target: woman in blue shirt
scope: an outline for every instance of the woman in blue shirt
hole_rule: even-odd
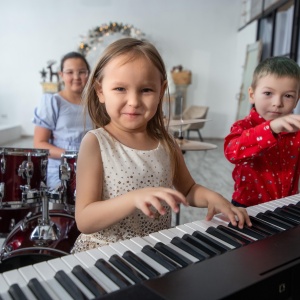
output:
[[[92,128],[92,123],[89,116],[84,116],[81,95],[84,88],[87,82],[90,69],[86,59],[80,53],[74,52],[70,52],[63,57],[61,61],[60,70],[59,74],[64,84],[64,89],[56,94],[44,94],[38,107],[34,111],[33,123],[36,125],[34,131],[34,148],[49,149],[49,155],[47,175],[47,188],[54,189],[61,185],[59,177],[59,167],[61,163],[61,155],[67,150],[71,150],[78,151],[82,139],[86,132]]]

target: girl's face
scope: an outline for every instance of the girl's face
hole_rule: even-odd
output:
[[[87,82],[88,78],[88,71],[87,67],[85,63],[82,59],[78,58],[70,58],[64,61],[63,70],[60,74],[65,86],[65,90],[67,90],[76,93],[82,93],[83,90]]]
[[[148,123],[153,117],[157,110],[159,102],[164,93],[165,85],[162,79],[159,71],[150,61],[143,57],[140,57],[133,60],[128,60],[128,55],[122,55],[111,60],[105,67],[103,71],[102,82],[100,82],[96,90],[100,102],[105,104],[106,110],[111,119],[110,127],[112,125],[120,129],[127,131],[142,131],[146,129]]]
[[[279,77],[272,75],[267,75],[267,76],[260,78],[256,87],[254,91],[250,86],[249,91],[250,103],[255,105],[256,110],[260,116],[267,120],[271,120],[291,113],[296,106],[299,99],[299,83],[296,79],[289,77]]]

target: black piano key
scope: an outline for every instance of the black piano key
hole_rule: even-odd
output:
[[[275,214],[280,215],[280,216],[293,221],[295,225],[293,226],[296,226],[300,224],[300,216],[283,208],[276,208],[274,211]]]
[[[293,226],[272,216],[263,213],[259,213],[255,216],[258,218],[268,222],[279,227],[284,229],[288,229],[293,228]]]
[[[216,249],[217,249],[222,253],[224,253],[231,249],[230,248],[216,240],[205,234],[199,231],[194,231],[192,235],[210,245]]]
[[[126,260],[133,265],[143,273],[150,278],[155,278],[160,275],[161,275],[158,271],[153,268],[144,261],[142,259],[132,252],[128,250],[129,251],[124,252],[123,257]]]
[[[206,232],[216,237],[233,246],[237,248],[241,247],[245,244],[236,239],[229,235],[224,232],[223,232],[219,229],[212,226],[207,229]]]
[[[82,300],[86,300],[87,298],[85,295],[77,286],[69,277],[63,270],[61,270],[57,272],[54,277],[60,284],[69,294],[73,299],[77,300],[82,299]]]
[[[296,203],[295,202],[295,206],[296,206],[300,207],[300,201]]]
[[[10,286],[8,291],[11,297],[15,300],[26,300],[28,299],[18,284],[15,283]]]
[[[180,266],[173,261],[162,254],[156,249],[148,245],[147,245],[142,248],[142,252],[149,256],[149,257],[153,259],[160,264],[170,271],[173,271],[180,268]]]
[[[300,220],[300,209],[299,211],[294,209],[294,208],[289,206],[285,206],[280,209],[283,211],[289,213],[296,217],[297,220]]]
[[[87,272],[81,267],[83,266],[77,265],[79,266],[75,266],[72,270],[72,272],[83,284],[95,297],[100,297],[106,294],[108,294],[107,293],[103,287]]]
[[[131,285],[131,283],[123,276],[116,270],[107,262],[103,259],[101,258],[96,261],[95,266],[101,271],[108,277],[117,285],[121,288],[124,288]]]
[[[50,295],[48,293],[44,288],[40,282],[35,278],[33,278],[28,282],[28,286],[29,288],[33,293],[38,300],[50,300],[52,299]]]
[[[221,225],[220,224],[217,228],[233,237],[239,240],[246,245],[252,243],[254,240],[252,238],[248,237],[241,233],[233,230],[234,229]]]
[[[270,235],[271,234],[266,234],[262,231],[255,227],[256,226],[249,227],[245,225],[242,229],[237,226],[233,226],[231,222],[228,225],[228,227],[233,229],[237,231],[252,237],[258,240],[263,239]]]
[[[300,207],[293,204],[290,204],[286,206],[283,206],[294,211],[295,212],[296,212],[300,213]]]
[[[109,262],[115,266],[116,268],[122,272],[135,283],[140,283],[147,279],[124,260],[117,255],[115,255],[117,254],[113,255],[109,258]]]
[[[184,251],[195,257],[200,261],[202,261],[210,257],[208,254],[202,251],[184,240],[178,237],[174,237],[171,241],[171,243]]]
[[[272,235],[281,232],[285,230],[281,228],[276,227],[278,226],[273,226],[273,225],[255,217],[251,216],[249,216],[249,217],[251,221],[252,225],[256,226],[268,232]]]
[[[206,253],[211,257],[216,255],[220,255],[221,253],[220,251],[207,244],[204,242],[189,234],[186,234],[182,236],[183,239],[194,246],[200,249]]]
[[[295,221],[287,218],[288,217],[283,217],[283,216],[275,212],[271,211],[267,210],[269,211],[265,211],[265,214],[269,216],[271,216],[275,218],[292,226],[293,227],[298,226],[296,225],[300,224]]]
[[[273,233],[269,231],[266,230],[266,229],[252,223],[252,226],[249,228],[252,230],[257,232],[257,233],[266,237],[273,235]],[[247,224],[245,227],[248,228]]]
[[[191,261],[187,258],[173,249],[169,247],[161,242],[159,242],[153,247],[155,248],[162,253],[170,258],[183,267],[185,267],[193,263],[192,261]]]

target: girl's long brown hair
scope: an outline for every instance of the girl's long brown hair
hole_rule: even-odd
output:
[[[103,127],[110,122],[110,118],[107,112],[104,104],[100,102],[96,93],[97,84],[102,81],[104,67],[113,59],[122,55],[128,55],[128,61],[130,61],[140,57],[144,57],[150,61],[160,71],[162,85],[166,85],[167,92],[167,75],[165,65],[158,51],[151,43],[133,38],[122,38],[109,45],[105,50],[92,71],[88,81],[83,92],[83,102],[85,106],[85,112],[88,111],[93,123],[94,129]],[[169,134],[164,123],[163,108],[163,92],[157,109],[157,110],[153,118],[148,122],[147,129],[150,136],[160,141],[165,147],[170,156],[170,160],[172,173],[173,177],[178,161],[176,151],[176,142]],[[168,92],[168,100],[170,103],[170,97]]]

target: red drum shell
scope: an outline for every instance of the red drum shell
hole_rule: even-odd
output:
[[[49,214],[51,222],[55,223],[60,233],[58,240],[54,241],[50,241],[47,245],[41,246],[30,240],[30,236],[31,234],[38,224],[38,219],[42,217],[42,215],[38,214],[28,218],[28,220],[19,222],[7,237],[2,246],[1,254],[0,273],[9,270],[14,269],[55,258],[61,257],[69,254],[79,234],[74,216],[71,215],[62,211],[51,211]],[[26,228],[22,230],[23,222],[26,222]],[[5,249],[10,249],[10,251],[5,251]]]
[[[10,208],[0,208],[0,237],[3,236],[7,236],[9,232],[11,232],[12,228],[24,218],[26,217],[26,216],[29,212],[33,213],[37,213],[40,209],[40,207],[34,206],[35,207],[30,207]]]
[[[49,150],[43,149],[36,149],[14,148],[2,148],[0,151],[1,166],[0,171],[0,183],[4,183],[4,195],[2,199],[2,205],[4,209],[7,206],[14,206],[17,204],[24,206],[24,201],[22,201],[22,193],[21,186],[27,185],[27,179],[22,177],[18,175],[18,171],[23,162],[28,161],[28,156],[31,155],[31,160],[33,164],[33,171],[32,178],[30,178],[30,186],[31,190],[39,191],[41,183],[42,182],[46,183],[47,169],[47,165]],[[35,199],[30,202],[38,202],[39,199]]]

